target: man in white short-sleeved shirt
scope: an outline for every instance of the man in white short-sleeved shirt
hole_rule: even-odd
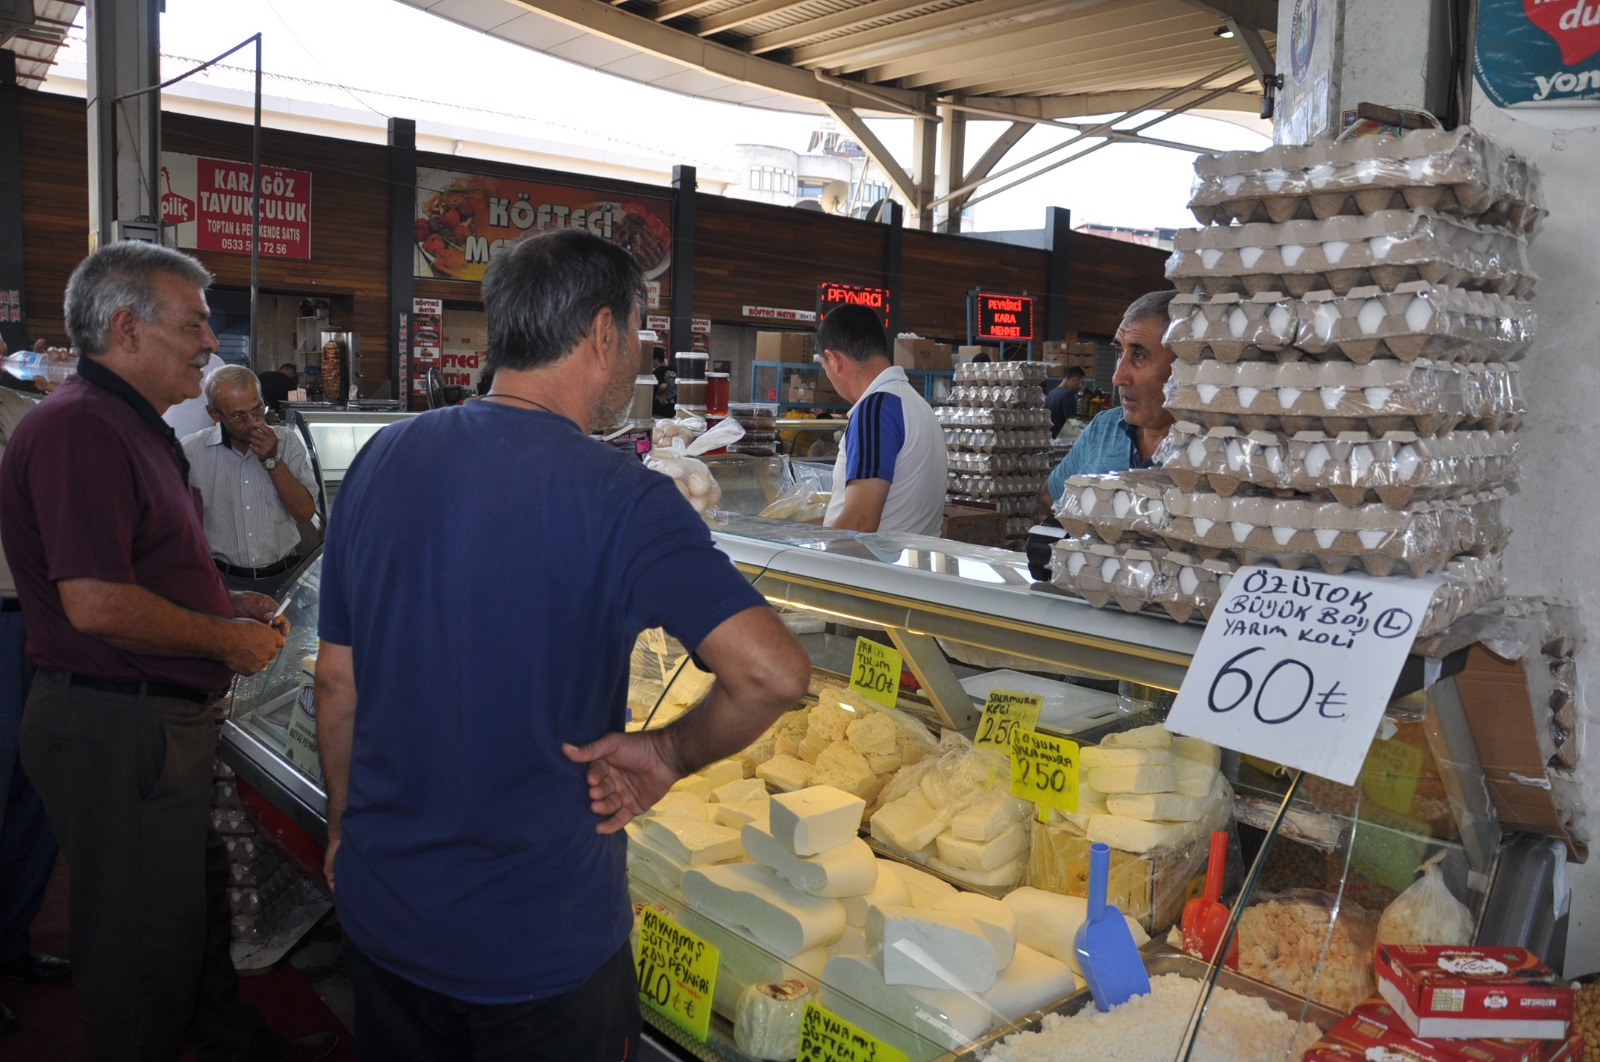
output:
[[[886,333],[875,312],[864,306],[846,305],[831,310],[819,327],[816,346],[822,365],[835,389],[853,405],[834,472],[832,496],[823,522],[827,526],[863,531],[901,532],[937,536],[941,529],[947,485],[947,458],[944,434],[929,404],[908,381],[905,370],[890,363]]]

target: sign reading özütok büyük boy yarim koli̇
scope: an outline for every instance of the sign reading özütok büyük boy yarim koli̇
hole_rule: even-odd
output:
[[[1425,611],[1440,581],[1436,578],[1385,578],[1246,566],[1233,576],[1207,625],[1167,721],[1168,729],[1350,785],[1355,783]]]
[[[250,254],[255,200],[251,163],[166,152],[161,153],[160,190],[164,225],[172,226],[177,248],[244,254]],[[312,176],[309,172],[264,165],[260,166],[260,255],[266,257],[310,260],[311,251]]]
[[[1478,0],[1474,67],[1475,77],[1487,96],[1500,107],[1600,106],[1600,0]]]
[[[669,274],[672,244],[670,200],[510,178],[426,168],[418,168],[414,228],[414,276],[479,282],[490,259],[529,233],[571,228],[587,230],[632,252],[648,280],[659,283],[662,298],[670,294]]]

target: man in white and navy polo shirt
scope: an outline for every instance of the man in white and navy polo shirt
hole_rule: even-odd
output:
[[[947,460],[944,433],[928,403],[908,381],[905,370],[890,363],[886,333],[875,312],[864,306],[842,305],[829,312],[817,331],[817,355],[835,389],[853,405],[834,473],[832,496],[823,522],[827,526],[863,531],[901,532],[937,536],[941,528],[947,484]]]

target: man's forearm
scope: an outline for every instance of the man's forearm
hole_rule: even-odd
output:
[[[326,816],[329,841],[340,837],[340,823],[347,799],[349,771],[357,696],[351,665],[351,648],[322,642],[319,649],[317,673],[314,690],[318,747],[326,796]]]
[[[281,502],[292,517],[301,522],[309,521],[315,513],[315,504],[309,492],[296,478],[285,460],[281,462],[268,474]]]
[[[66,616],[75,629],[124,651],[155,656],[224,659],[230,647],[229,620],[189,610],[136,584],[113,583],[87,578],[63,580],[57,584]]]

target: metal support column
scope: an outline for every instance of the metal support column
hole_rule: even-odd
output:
[[[913,120],[912,163],[911,177],[915,190],[915,196],[911,204],[914,225],[923,231],[931,231],[934,226],[933,211],[934,191],[938,152],[939,124],[934,118],[918,117]]]
[[[886,632],[939,716],[942,724],[951,729],[970,732],[976,727],[981,713],[974,706],[972,700],[955,675],[936,639],[927,635],[917,634],[890,626]]]
[[[1472,889],[1479,892],[1486,886],[1502,832],[1493,800],[1487,788],[1481,760],[1465,714],[1464,706],[1454,678],[1446,678],[1434,684],[1417,696],[1424,700],[1423,726],[1430,750],[1438,767],[1470,868]]]
[[[159,240],[160,93],[139,91],[160,81],[159,48],[159,13],[162,0],[87,0],[89,223],[91,248],[131,234]]]
[[[673,351],[691,349],[694,288],[696,205],[695,200],[697,183],[695,166],[679,165],[673,168],[674,197],[671,266],[672,288],[670,318],[670,337]]]
[[[898,322],[904,318],[903,302],[903,273],[902,268],[904,213],[900,203],[890,199],[885,205],[882,219],[887,228],[884,270],[889,304],[885,323],[892,349],[893,337],[899,330]]]
[[[1048,341],[1066,340],[1069,321],[1071,211],[1065,208],[1049,207],[1046,213],[1045,236],[1048,255],[1044,337]]]
[[[0,49],[0,230],[19,234],[25,232],[22,202],[22,149],[18,100],[20,91],[16,83],[15,53]],[[28,339],[24,273],[23,239],[0,240],[0,292],[15,291],[24,296],[22,320],[15,322],[0,322],[0,336],[12,351],[25,350]]]
[[[391,340],[388,361],[391,384],[403,410],[410,407],[409,365],[410,327],[414,289],[414,248],[413,225],[416,214],[416,125],[413,119],[390,118],[388,122],[388,144],[387,171],[390,200],[389,206],[388,311]]]
[[[935,185],[935,196],[945,198],[965,173],[965,150],[966,114],[949,106],[941,105],[939,109],[941,130]],[[949,201],[942,210],[934,210],[934,226],[940,232],[959,233],[962,227],[960,203]]]

